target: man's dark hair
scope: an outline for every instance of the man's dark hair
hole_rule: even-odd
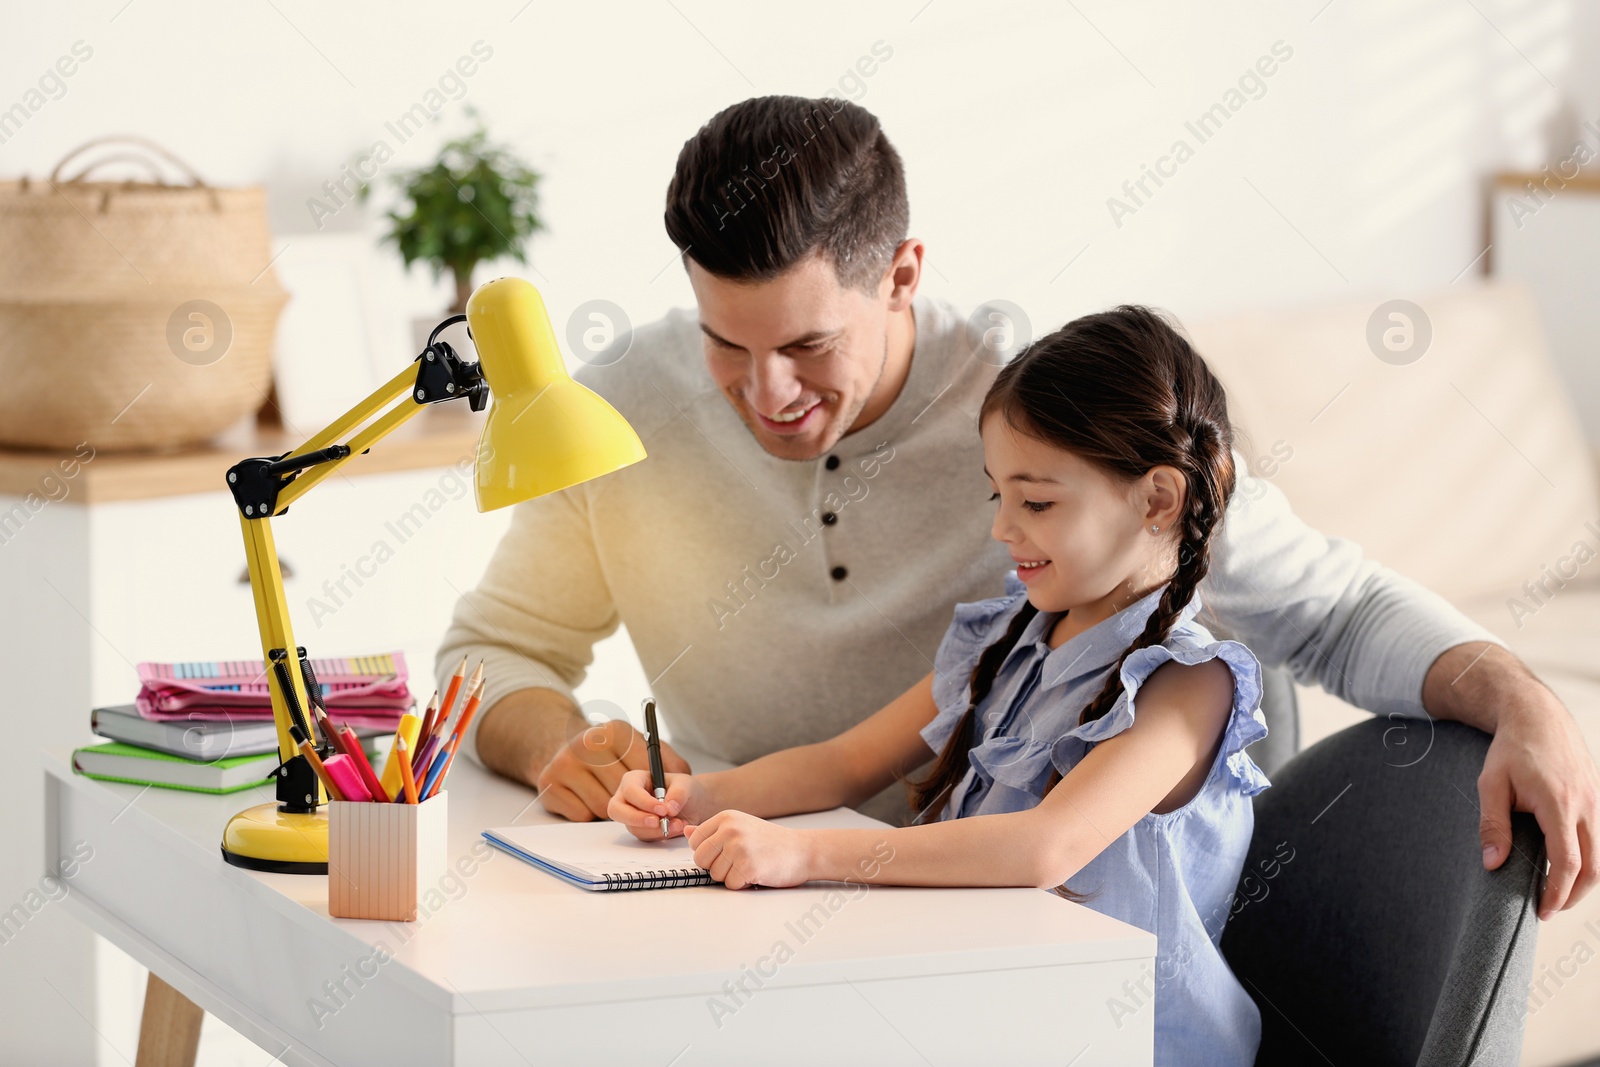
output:
[[[751,99],[722,110],[683,145],[666,198],[665,227],[676,246],[714,276],[745,281],[763,281],[775,277],[816,251],[830,257],[842,285],[873,291],[908,231],[909,213],[902,162],[872,113],[843,99],[769,96]]]

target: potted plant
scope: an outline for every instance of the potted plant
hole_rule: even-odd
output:
[[[525,243],[536,232],[545,228],[538,214],[537,186],[542,176],[502,146],[491,143],[481,120],[476,129],[463,137],[447,142],[432,165],[397,174],[393,180],[403,198],[395,210],[385,212],[391,228],[384,238],[396,244],[408,268],[418,260],[430,264],[436,279],[449,272],[456,288],[450,314],[462,314],[473,290],[472,275],[478,263],[508,255],[526,264]]]

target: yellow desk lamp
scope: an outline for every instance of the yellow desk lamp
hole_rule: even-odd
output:
[[[643,444],[627,422],[609,403],[568,376],[541,297],[533,284],[504,277],[480,286],[469,299],[465,315],[448,318],[435,328],[423,353],[407,368],[307,442],[282,456],[246,459],[227,470],[227,484],[239,508],[281,760],[276,776],[277,802],[254,806],[233,816],[224,830],[222,849],[226,862],[251,869],[288,873],[327,873],[326,793],[292,737],[296,732],[316,741],[309,697],[318,689],[304,649],[295,645],[270,520],[427,405],[466,398],[474,412],[493,399],[476,454],[475,496],[479,512],[493,510],[590,480],[646,458]],[[466,363],[438,335],[446,326],[465,319],[480,362]]]

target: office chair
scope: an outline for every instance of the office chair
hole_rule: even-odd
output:
[[[1512,854],[1497,872],[1481,868],[1477,783],[1489,742],[1489,735],[1455,722],[1379,717],[1331,735],[1275,770],[1272,787],[1255,798],[1255,832],[1222,943],[1223,953],[1260,1009],[1263,1034],[1256,1065],[1515,1065],[1520,1049],[1537,931],[1536,902],[1545,866],[1544,840],[1532,815],[1514,815]]]
[[[1300,729],[1297,698],[1294,678],[1286,667],[1270,668],[1263,666],[1261,707],[1268,729],[1268,735],[1247,748],[1250,757],[1270,779],[1274,779],[1275,772],[1297,753],[1300,747]]]

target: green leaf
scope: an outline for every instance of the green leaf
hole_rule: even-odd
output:
[[[391,226],[384,239],[394,242],[408,268],[418,262],[428,263],[435,277],[459,273],[469,274],[479,262],[507,256],[526,263],[526,242],[535,233],[546,229],[538,213],[538,185],[543,176],[517,158],[508,148],[491,143],[481,120],[475,129],[443,146],[433,164],[397,174],[392,180],[404,198],[400,207],[384,215]]]

